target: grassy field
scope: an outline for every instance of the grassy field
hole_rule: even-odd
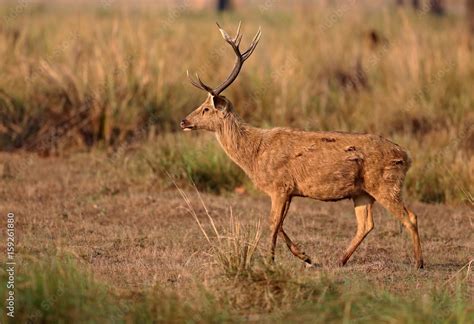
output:
[[[350,202],[328,203],[296,199],[285,224],[290,234],[322,268],[306,269],[287,249],[282,242],[278,245],[276,265],[269,265],[266,258],[268,243],[267,214],[270,202],[264,196],[230,193],[222,195],[204,194],[200,197],[195,191],[183,191],[188,203],[177,190],[160,189],[158,177],[150,177],[145,181],[127,177],[131,162],[126,157],[112,161],[107,155],[76,154],[68,158],[40,158],[29,155],[1,154],[1,160],[11,166],[3,170],[0,192],[0,211],[12,210],[16,214],[17,256],[17,322],[29,319],[34,323],[63,321],[70,322],[150,322],[154,319],[160,322],[239,322],[249,320],[261,322],[307,321],[316,322],[340,321],[406,323],[424,322],[469,323],[474,320],[474,288],[472,272],[474,216],[469,206],[452,207],[413,202],[411,206],[419,216],[419,224],[426,265],[423,271],[414,270],[410,239],[392,217],[376,204],[374,230],[344,268],[337,267],[337,261],[355,231],[355,219]],[[5,286],[1,284],[0,295],[5,296]],[[197,218],[208,238],[202,233]],[[2,284],[5,275],[2,268]]]
[[[333,5],[296,5],[285,11],[271,5],[219,15],[191,10],[186,4],[173,8],[132,6],[127,9],[110,0],[97,5],[45,5],[27,0],[0,5],[0,166],[0,213],[14,212],[16,216],[17,307],[15,323],[30,323],[275,322],[474,323],[474,212],[474,45],[462,16],[454,11],[440,17],[388,5],[358,5],[352,1]],[[186,68],[196,72],[214,86],[228,74],[233,58],[213,22],[217,20],[230,32],[242,19],[246,43],[260,25],[263,32],[262,41],[236,81],[225,93],[245,120],[259,127],[288,126],[311,130],[336,130],[379,133],[407,148],[414,162],[406,181],[405,199],[418,216],[426,269],[414,270],[410,240],[395,219],[379,206],[375,207],[375,228],[343,269],[336,264],[357,228],[351,202],[325,203],[296,198],[285,223],[290,234],[321,267],[307,270],[279,241],[275,265],[267,262],[269,200],[257,192],[243,173],[227,158],[211,134],[178,133],[178,122],[205,99],[186,79]],[[0,297],[5,300],[7,272],[1,267]],[[2,306],[0,322],[9,322]],[[0,226],[7,228],[4,216]]]

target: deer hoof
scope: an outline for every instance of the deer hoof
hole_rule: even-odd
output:
[[[312,263],[304,262],[304,264],[305,268],[309,269],[310,268],[321,268],[321,265],[320,265],[316,263]]]

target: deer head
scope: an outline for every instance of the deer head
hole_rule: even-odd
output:
[[[259,28],[248,49],[241,53],[239,46],[242,38],[240,30],[241,24],[239,23],[236,35],[233,39],[217,24],[218,27],[225,41],[230,44],[236,56],[236,59],[232,71],[225,81],[217,87],[213,88],[207,85],[196,75],[196,80],[192,79],[188,72],[187,75],[191,83],[196,87],[207,92],[208,94],[207,98],[199,107],[189,114],[186,118],[181,121],[180,126],[184,131],[188,131],[198,129],[202,129],[210,131],[216,131],[219,126],[227,115],[232,112],[233,108],[232,103],[226,98],[220,95],[237,77],[241,69],[243,64],[251,55],[255,49],[260,39],[261,33]]]

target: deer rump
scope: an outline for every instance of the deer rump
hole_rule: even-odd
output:
[[[409,164],[409,159],[407,153],[397,145],[382,137],[368,134],[358,134],[339,132],[306,132],[281,129],[268,137],[268,147],[278,148],[262,154],[262,166],[265,166],[265,170],[274,170],[275,174],[270,178],[274,181],[271,186],[284,189],[291,195],[296,196],[308,197],[324,201],[335,201],[355,197],[364,193],[373,194],[381,186],[393,188],[394,192],[400,190]]]

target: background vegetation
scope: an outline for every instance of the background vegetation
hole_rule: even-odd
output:
[[[451,202],[472,201],[474,130],[474,94],[472,87],[474,80],[473,47],[467,24],[460,13],[437,16],[392,4],[362,5],[350,1],[327,5],[302,5],[286,10],[265,6],[217,16],[211,12],[190,10],[189,1],[171,9],[138,6],[126,9],[113,5],[49,6],[27,2],[1,6],[0,43],[0,67],[3,76],[0,80],[0,148],[7,151],[19,149],[37,151],[46,154],[62,154],[66,151],[96,147],[116,149],[131,142],[147,142],[167,146],[161,134],[177,131],[178,121],[200,103],[204,95],[190,85],[185,76],[186,68],[197,72],[212,84],[216,84],[227,75],[233,60],[231,52],[212,22],[218,19],[230,33],[242,19],[247,42],[260,25],[263,31],[262,41],[236,82],[226,93],[246,121],[261,127],[288,126],[311,130],[338,130],[381,134],[408,148],[415,162],[407,183],[410,197],[429,202]],[[167,152],[165,166],[186,161],[195,164],[177,152]],[[215,157],[217,173],[231,169],[224,158]],[[225,189],[234,184],[223,181],[217,184]],[[207,175],[194,181],[206,181]],[[176,142],[185,141],[180,134]]]

